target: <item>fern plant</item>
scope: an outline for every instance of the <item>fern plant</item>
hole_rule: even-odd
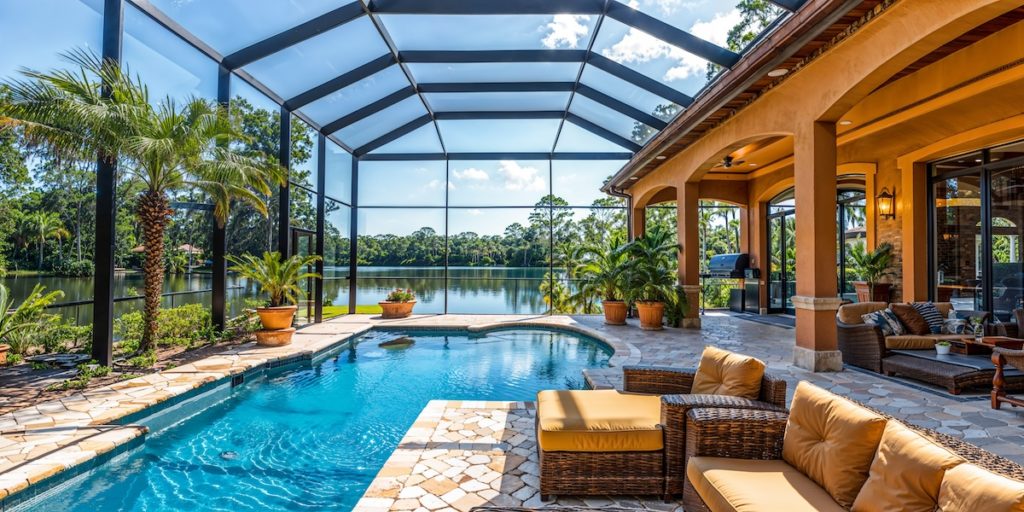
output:
[[[313,272],[305,272],[303,269],[321,260],[320,256],[308,256],[294,255],[286,259],[282,259],[280,253],[276,252],[265,252],[261,258],[246,254],[240,257],[228,256],[227,260],[233,264],[229,269],[260,284],[262,292],[267,294],[269,299],[268,303],[269,307],[277,307],[297,304],[298,300],[306,295],[299,285],[303,279],[312,278],[320,278],[320,274]]]
[[[27,349],[27,335],[39,329],[48,319],[44,309],[64,296],[63,292],[58,290],[46,293],[44,286],[37,284],[26,298],[19,304],[15,305],[15,300],[6,286],[0,284],[0,340],[11,346],[11,352],[20,355]]]

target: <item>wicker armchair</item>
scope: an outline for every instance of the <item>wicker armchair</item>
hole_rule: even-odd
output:
[[[837,344],[842,356],[843,363],[881,373],[882,369],[882,360],[887,354],[884,336],[878,327],[870,324],[849,324],[837,319]]]
[[[783,412],[763,410],[704,408],[691,410],[687,414],[687,456],[720,457],[763,460],[778,460],[782,458],[782,449],[788,414]],[[993,472],[1017,480],[1024,480],[1024,467],[956,438],[898,420],[871,408],[865,407],[891,420],[897,421],[927,438],[976,465]],[[686,478],[683,493],[683,507],[688,512],[711,512],[690,482]]]
[[[696,395],[690,394],[696,369],[655,367],[624,367],[624,391],[662,395],[662,425],[665,437],[665,499],[682,493],[685,476],[686,436],[686,416],[688,411],[698,408],[743,409],[785,412],[787,382],[781,378],[766,371],[762,379],[760,395],[757,400],[721,395]]]
[[[991,392],[991,407],[994,409],[1000,409],[1002,403],[1007,403],[1014,407],[1020,406],[1024,406],[1024,399],[1010,396],[1006,394],[1006,388],[1005,371],[1008,369],[1015,369],[1024,371],[1024,350],[1014,350],[998,347],[994,347],[992,355],[992,361],[996,369],[993,379],[993,388]]]

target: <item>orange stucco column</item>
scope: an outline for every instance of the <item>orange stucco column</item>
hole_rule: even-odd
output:
[[[690,328],[700,328],[699,304],[700,282],[699,274],[700,262],[699,231],[699,183],[686,183],[677,188],[677,230],[678,240],[682,248],[678,261],[679,269],[679,280],[686,293],[689,304],[688,310],[683,321],[683,327]]]
[[[923,163],[914,163],[900,169],[902,190],[897,193],[896,205],[902,218],[902,267],[903,301],[928,301],[928,276],[927,265],[928,261],[927,220],[928,209],[927,198],[927,166]]]
[[[837,297],[836,194],[836,131],[834,122],[816,122],[799,125],[795,134],[794,160],[795,168],[796,238],[796,295],[792,299],[796,314],[796,346],[794,350],[794,365],[813,371],[838,371],[842,369],[841,355],[837,349],[835,315],[841,300]]]
[[[631,209],[630,221],[631,223],[629,234],[631,240],[643,236],[645,232],[646,220],[646,207],[634,208]]]

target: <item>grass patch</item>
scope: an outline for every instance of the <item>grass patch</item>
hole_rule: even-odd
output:
[[[348,306],[323,306],[323,314],[325,318],[340,316],[348,313]],[[373,304],[375,305],[357,305],[355,313],[358,314],[381,314],[382,310],[379,305]]]
[[[32,270],[8,270],[6,274],[7,277],[50,277],[54,275],[53,273],[48,271]]]

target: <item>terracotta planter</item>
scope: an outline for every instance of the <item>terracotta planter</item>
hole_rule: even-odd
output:
[[[660,302],[637,302],[636,305],[640,322],[641,329],[646,330],[663,330],[664,304]]]
[[[874,286],[874,297],[871,297],[870,289],[867,282],[859,281],[853,283],[856,293],[858,302],[890,302],[892,285],[889,283],[876,283]]]
[[[627,307],[625,301],[607,300],[602,302],[602,306],[605,319],[605,324],[612,325],[626,325]]]
[[[10,345],[6,344],[0,344],[0,364],[6,364],[9,351],[10,351]]]
[[[394,319],[405,318],[411,315],[416,302],[417,301],[401,302],[382,301],[378,303],[382,310],[382,315],[380,316],[384,319]]]
[[[263,328],[269,330],[291,328],[295,313],[297,310],[297,305],[288,305],[290,306],[269,307],[257,308],[256,311],[260,318]]]
[[[255,333],[257,344],[263,346],[282,346],[290,344],[296,329],[292,327],[281,329],[265,329],[256,331]]]

